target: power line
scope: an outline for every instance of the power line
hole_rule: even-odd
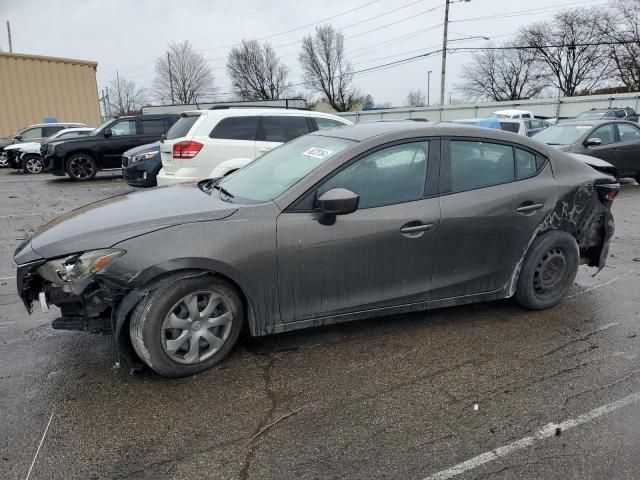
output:
[[[501,14],[490,15],[478,17],[465,18],[456,20],[449,20],[450,23],[458,23],[472,21],[479,21],[500,18],[506,18],[525,15],[528,15],[535,12],[542,13],[547,13],[561,10],[569,6],[576,5],[583,5],[586,3],[592,3],[596,2],[598,3],[602,0],[584,0],[582,1],[572,2],[570,3],[548,7],[543,7],[532,9],[509,12]]]
[[[255,39],[259,41],[265,40],[290,33],[299,30],[313,26],[326,21],[331,20],[358,10],[379,2],[381,0],[375,0],[354,8],[332,16],[321,19],[311,23],[307,24],[285,31],[279,33],[266,36]],[[229,48],[239,45],[239,43],[232,44],[205,49],[199,51],[209,51],[222,49]]]

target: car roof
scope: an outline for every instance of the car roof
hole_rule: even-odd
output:
[[[77,122],[53,122],[51,123],[41,123],[33,124],[23,128],[24,129],[38,127],[63,126],[67,126],[65,125],[81,127],[85,125],[85,124]]]
[[[230,116],[274,115],[290,115],[329,118],[338,118],[348,123],[349,120],[336,115],[317,111],[287,108],[262,108],[258,107],[254,108],[247,107],[237,108],[229,107],[231,108],[200,110],[190,110],[182,112],[182,114],[189,115],[204,115],[225,117]]]
[[[574,120],[561,121],[563,122],[551,126],[575,125],[594,126],[599,126],[597,125],[612,123],[634,124],[636,123],[625,120],[609,119],[610,120],[592,119],[578,119]]]
[[[543,152],[549,151],[545,145],[531,140],[528,137],[499,129],[480,128],[475,126],[451,123],[414,122],[409,121],[399,121],[395,122],[376,122],[364,123],[317,131],[309,135],[327,136],[341,138],[358,142],[363,142],[379,136],[381,141],[391,140],[395,138],[429,136],[455,136],[481,138],[518,143]]]

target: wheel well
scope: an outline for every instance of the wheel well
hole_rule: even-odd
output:
[[[116,315],[116,340],[120,349],[126,350],[127,354],[124,358],[131,356],[137,360],[137,355],[133,349],[129,334],[129,326],[131,313],[139,302],[153,290],[157,289],[164,280],[173,277],[177,277],[176,280],[203,275],[208,275],[222,279],[236,289],[241,299],[246,313],[246,317],[243,322],[245,326],[249,325],[253,314],[250,303],[246,295],[240,286],[232,279],[227,276],[208,269],[186,268],[162,273],[150,279],[142,286],[135,289],[139,294],[136,302],[129,302],[125,311]],[[120,303],[124,303],[125,297]],[[129,295],[134,292],[130,290]],[[122,318],[118,318],[119,314]]]
[[[64,158],[65,162],[65,166],[66,168],[66,164],[70,157],[76,154],[80,154],[81,153],[91,157],[95,162],[96,158],[96,157],[94,153],[90,151],[86,150],[76,150],[67,153]]]

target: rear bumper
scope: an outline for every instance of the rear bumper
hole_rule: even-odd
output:
[[[169,174],[163,166],[157,176],[157,180],[158,186],[165,185],[170,185],[189,182],[195,182],[206,179],[211,178],[215,166],[209,165],[204,166],[198,166],[182,167]]]

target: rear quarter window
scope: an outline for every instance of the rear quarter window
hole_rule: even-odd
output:
[[[179,138],[185,137],[193,126],[200,116],[198,115],[193,115],[189,116],[181,117],[171,126],[166,135],[166,140],[173,140]]]

